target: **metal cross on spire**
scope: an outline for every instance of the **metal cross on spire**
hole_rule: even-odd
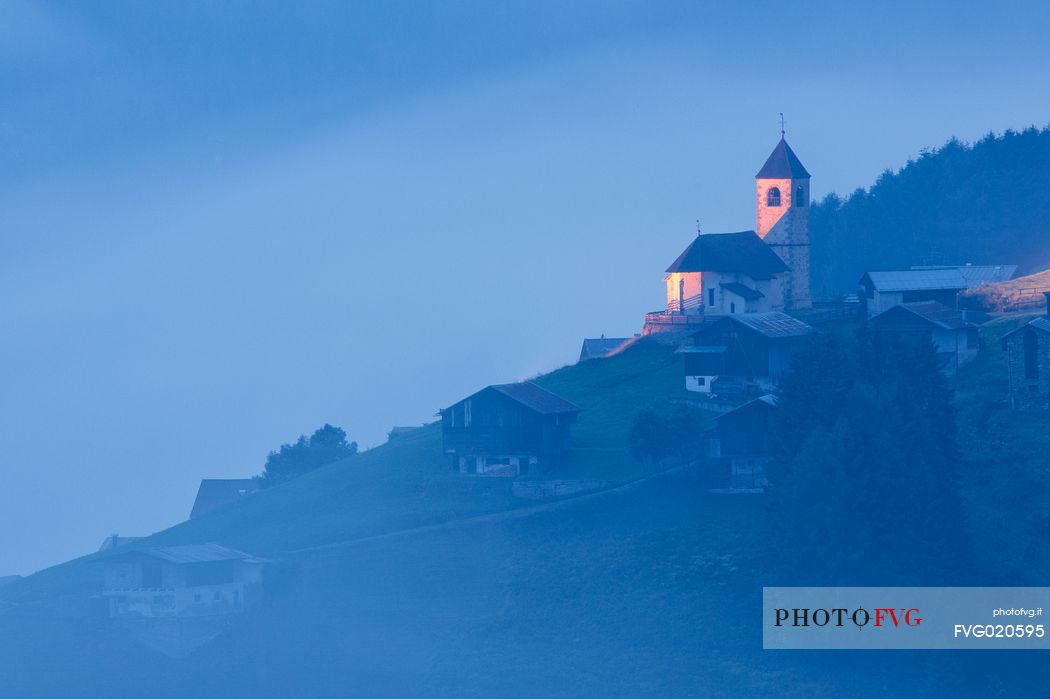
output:
[[[783,112],[779,112],[780,131],[783,139],[785,135],[785,121]]]

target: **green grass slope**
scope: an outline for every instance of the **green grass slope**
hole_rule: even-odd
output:
[[[1008,379],[1005,356],[1001,349],[1001,336],[1036,316],[1010,313],[993,320],[981,327],[982,350],[976,360],[961,370],[956,381],[956,401],[959,408],[959,434],[962,453],[962,488],[972,537],[983,564],[989,573],[1016,584],[1044,585],[1050,578],[1050,556],[1045,546],[1050,531],[1050,415],[1040,411],[1012,411],[1007,403]]]
[[[142,546],[216,541],[260,555],[273,556],[289,551],[518,507],[508,479],[470,477],[449,473],[441,451],[440,425],[435,423],[354,457],[325,467],[283,485],[260,492],[200,518],[177,525],[142,542]],[[645,475],[651,468],[632,459],[625,448],[631,417],[644,407],[659,406],[683,394],[680,358],[669,347],[645,340],[614,357],[569,366],[535,380],[581,406],[582,412],[573,433],[576,446],[567,462],[538,477],[572,478],[579,477],[625,480]],[[99,556],[89,556],[42,572],[0,590],[0,601],[96,592],[100,584]]]

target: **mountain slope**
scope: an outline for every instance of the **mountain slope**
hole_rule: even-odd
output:
[[[1050,267],[1050,129],[1029,129],[1022,132],[1008,131],[997,137],[991,134],[971,146],[953,139],[939,149],[927,151],[896,172],[886,171],[869,190],[858,190],[844,199],[833,194],[811,207],[813,289],[818,296],[855,292],[857,281],[866,270],[904,269],[917,264],[1018,264],[1022,275]]]

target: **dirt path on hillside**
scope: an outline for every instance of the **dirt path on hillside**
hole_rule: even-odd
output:
[[[446,521],[378,534],[360,537],[309,547],[278,552],[277,557],[295,557],[330,551],[336,551],[360,544],[386,540],[390,540],[477,523],[504,521],[529,516],[536,513],[559,509],[584,500],[606,497],[615,493],[625,492],[655,479],[685,471],[689,466],[679,466],[603,489],[565,497],[545,503]]]

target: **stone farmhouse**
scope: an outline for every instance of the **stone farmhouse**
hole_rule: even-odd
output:
[[[1007,355],[1009,382],[1009,402],[1014,409],[1050,409],[1050,292],[1045,292],[1047,303],[1047,313],[1042,317],[1036,318],[1007,334],[1002,339],[1002,349]]]

